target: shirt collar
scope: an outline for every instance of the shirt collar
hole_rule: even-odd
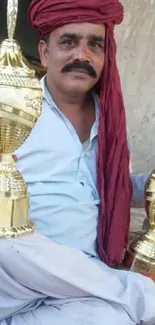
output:
[[[46,85],[46,75],[40,80],[43,94],[43,100],[45,100],[48,104],[48,105],[53,107],[58,110],[58,108],[52,98],[52,97],[49,92]],[[99,115],[99,99],[95,91],[91,94],[93,95],[93,99],[95,104],[95,109],[96,119],[92,128],[91,137],[92,138],[93,138],[97,135],[98,131]]]
[[[40,81],[41,83],[42,90],[43,100],[47,101],[48,104],[53,106],[56,107],[56,105],[53,100],[52,97],[49,92],[46,85],[46,75],[43,77],[42,77]]]

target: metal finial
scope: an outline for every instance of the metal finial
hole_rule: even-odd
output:
[[[7,23],[8,37],[9,39],[13,39],[14,37],[15,30],[16,26],[18,11],[18,0],[7,0]]]

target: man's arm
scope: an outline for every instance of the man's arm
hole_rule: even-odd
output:
[[[134,174],[133,172],[132,159],[132,142],[130,136],[130,134],[128,128],[127,129],[127,136],[128,146],[130,153],[130,167],[129,165],[130,171],[130,175],[132,183],[133,191],[131,206],[135,208],[144,208],[145,205],[144,198],[145,193],[144,192],[145,184],[149,176],[149,174],[147,173]]]
[[[136,174],[138,175],[131,174],[131,179],[133,188],[133,192],[131,205],[132,207],[143,208],[145,204],[144,199],[144,194],[145,196],[144,190],[145,184],[149,176],[149,174],[147,173],[142,173],[140,174]]]

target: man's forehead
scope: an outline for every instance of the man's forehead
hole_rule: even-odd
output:
[[[73,23],[67,24],[61,27],[57,28],[54,32],[58,37],[60,37],[66,34],[81,36],[86,37],[91,35],[105,37],[105,26],[100,24],[96,24],[85,22],[87,23]]]

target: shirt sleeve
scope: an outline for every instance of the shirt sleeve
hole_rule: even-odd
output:
[[[134,174],[133,172],[132,159],[132,143],[130,135],[128,128],[127,129],[127,138],[128,146],[130,153],[130,165],[129,165],[131,181],[132,182],[133,192],[131,206],[134,207],[138,208],[142,208],[145,206],[144,197],[145,193],[144,192],[145,185],[147,180],[149,176],[149,173]]]
[[[149,176],[149,174],[145,173],[137,174],[132,174],[130,175],[132,183],[133,191],[132,197],[132,201],[131,203],[132,207],[143,208],[145,206],[144,197],[145,196],[144,189],[146,182]]]

